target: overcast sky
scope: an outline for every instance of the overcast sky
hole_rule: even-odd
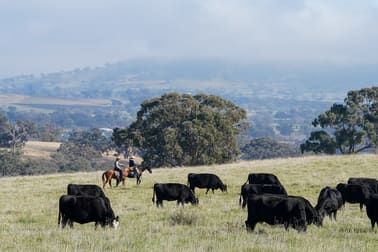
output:
[[[33,73],[41,73],[93,66],[139,58],[172,59],[212,59],[243,63],[277,63],[305,65],[310,64],[359,65],[378,65],[378,0],[372,0],[181,0],[27,0],[0,0],[0,77]]]

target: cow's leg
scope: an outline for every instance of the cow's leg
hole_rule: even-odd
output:
[[[212,192],[214,195],[214,188],[212,188]]]
[[[181,203],[183,207],[184,205],[184,200],[182,199],[178,199],[177,202],[177,206],[181,205],[179,204]]]
[[[73,225],[73,221],[69,219],[68,221],[69,223],[70,228],[72,229],[74,226]]]
[[[206,193],[207,195],[208,193],[208,192],[210,189],[211,188],[207,188]]]
[[[156,202],[157,207],[163,207],[163,203],[162,200],[158,200],[158,198]]]
[[[333,214],[334,219],[336,222],[337,218],[336,220],[337,212],[338,211],[334,211]]]
[[[190,188],[193,192],[194,194],[195,192],[195,187],[190,187]]]
[[[252,222],[248,220],[245,221],[247,231],[250,232],[254,231],[254,230],[256,223]]]
[[[289,229],[290,224],[292,224],[293,227],[296,228],[296,223],[294,219],[289,219],[291,220],[286,220],[284,223],[285,230],[288,231]]]
[[[363,203],[360,203],[360,211],[362,212],[363,207]]]
[[[64,216],[62,216],[61,224],[61,228],[64,229],[67,223],[67,218]]]

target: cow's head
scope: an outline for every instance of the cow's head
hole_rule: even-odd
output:
[[[222,185],[221,188],[222,193],[223,192],[227,192],[227,185]]]
[[[192,205],[198,205],[199,203],[198,197],[197,199],[193,194],[193,197],[191,201]]]
[[[319,227],[322,227],[323,218],[321,214],[317,213],[314,217],[313,223],[315,223],[313,224]]]
[[[119,216],[117,216],[111,220],[110,227],[115,228],[113,229],[117,229],[118,228],[120,223],[119,222]]]

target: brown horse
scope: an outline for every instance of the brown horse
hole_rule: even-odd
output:
[[[138,186],[141,182],[141,177],[144,171],[146,170],[150,173],[152,173],[152,171],[150,167],[135,167],[135,171],[133,175],[131,168],[123,168],[123,178],[121,179],[122,183],[122,186],[125,186],[125,181],[126,177],[131,178],[136,178],[136,183]],[[119,173],[117,172],[113,169],[109,169],[102,174],[103,187],[104,189],[106,184],[109,184],[110,187],[112,187],[111,182],[112,179],[117,179],[117,183],[116,186],[118,186],[118,181]]]

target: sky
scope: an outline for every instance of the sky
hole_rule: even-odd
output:
[[[215,60],[233,62],[240,64],[290,64],[295,65],[378,66],[378,0],[207,0],[132,0],[0,0],[0,78],[23,74],[35,74],[69,70],[77,68],[101,66],[105,64],[135,59],[180,60]]]

